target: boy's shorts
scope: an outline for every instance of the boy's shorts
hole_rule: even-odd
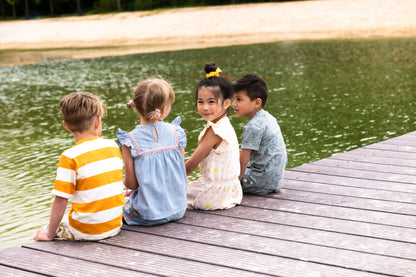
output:
[[[241,184],[243,191],[244,194],[246,194],[263,195],[277,192],[280,190],[273,188],[268,188],[263,186],[257,185],[255,181],[249,176],[247,174],[245,175],[244,175],[241,181]]]
[[[65,222],[61,222],[58,226],[57,230],[56,235],[54,238],[54,240],[65,240],[78,241],[82,241],[83,239],[78,238],[73,234],[70,231],[67,224]],[[43,231],[47,232],[49,227],[49,224],[43,228]]]
[[[72,233],[69,227],[68,216],[65,215],[60,223],[57,228],[55,238],[54,236],[53,240],[57,240],[78,241],[97,241],[102,239],[85,239],[77,237],[76,235]],[[47,232],[49,228],[49,224],[48,224],[42,228],[42,231]],[[110,235],[113,236],[119,233],[121,229],[121,227],[116,234]]]

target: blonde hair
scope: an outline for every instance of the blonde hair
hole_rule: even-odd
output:
[[[105,105],[101,102],[99,98],[91,93],[87,92],[74,92],[65,96],[59,103],[60,109],[65,123],[68,128],[71,132],[82,132],[90,128],[93,121],[96,116],[102,117],[106,115],[107,110]]]
[[[133,101],[133,105],[140,115],[150,120],[157,120],[161,116],[160,111],[165,107],[174,102],[175,98],[174,92],[171,86],[168,82],[161,78],[152,78],[146,80],[139,83],[134,92]]]

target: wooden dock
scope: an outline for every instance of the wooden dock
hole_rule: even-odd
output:
[[[280,193],[262,197],[246,195],[240,206],[224,211],[188,211],[183,219],[177,222],[154,227],[124,227],[119,236],[98,242],[37,242],[0,252],[0,276],[9,276],[215,276],[416,276],[416,131],[405,135],[291,169],[286,171],[284,187]]]

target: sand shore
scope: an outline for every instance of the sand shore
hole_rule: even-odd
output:
[[[13,51],[31,49],[33,53],[39,53],[63,51],[67,48],[89,48],[89,50],[79,51],[75,58],[84,58],[108,55],[138,53],[243,44],[309,39],[352,38],[393,37],[416,37],[416,0],[318,0],[316,1],[304,1],[220,6],[199,8],[187,8],[148,12],[127,12],[114,14],[18,21],[0,22],[0,51],[7,51],[12,55]]]

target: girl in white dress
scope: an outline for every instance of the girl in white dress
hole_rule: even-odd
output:
[[[211,210],[220,209],[227,209],[241,203],[242,197],[242,190],[238,177],[240,172],[239,159],[239,148],[237,136],[227,116],[229,108],[231,104],[232,92],[230,81],[220,76],[221,71],[215,63],[205,64],[206,78],[200,80],[196,89],[196,106],[199,113],[207,123],[205,127],[199,136],[198,142],[198,146],[192,155],[185,164],[187,175],[191,174],[198,165],[203,176],[196,180],[188,183],[187,200],[188,208],[193,209]]]

